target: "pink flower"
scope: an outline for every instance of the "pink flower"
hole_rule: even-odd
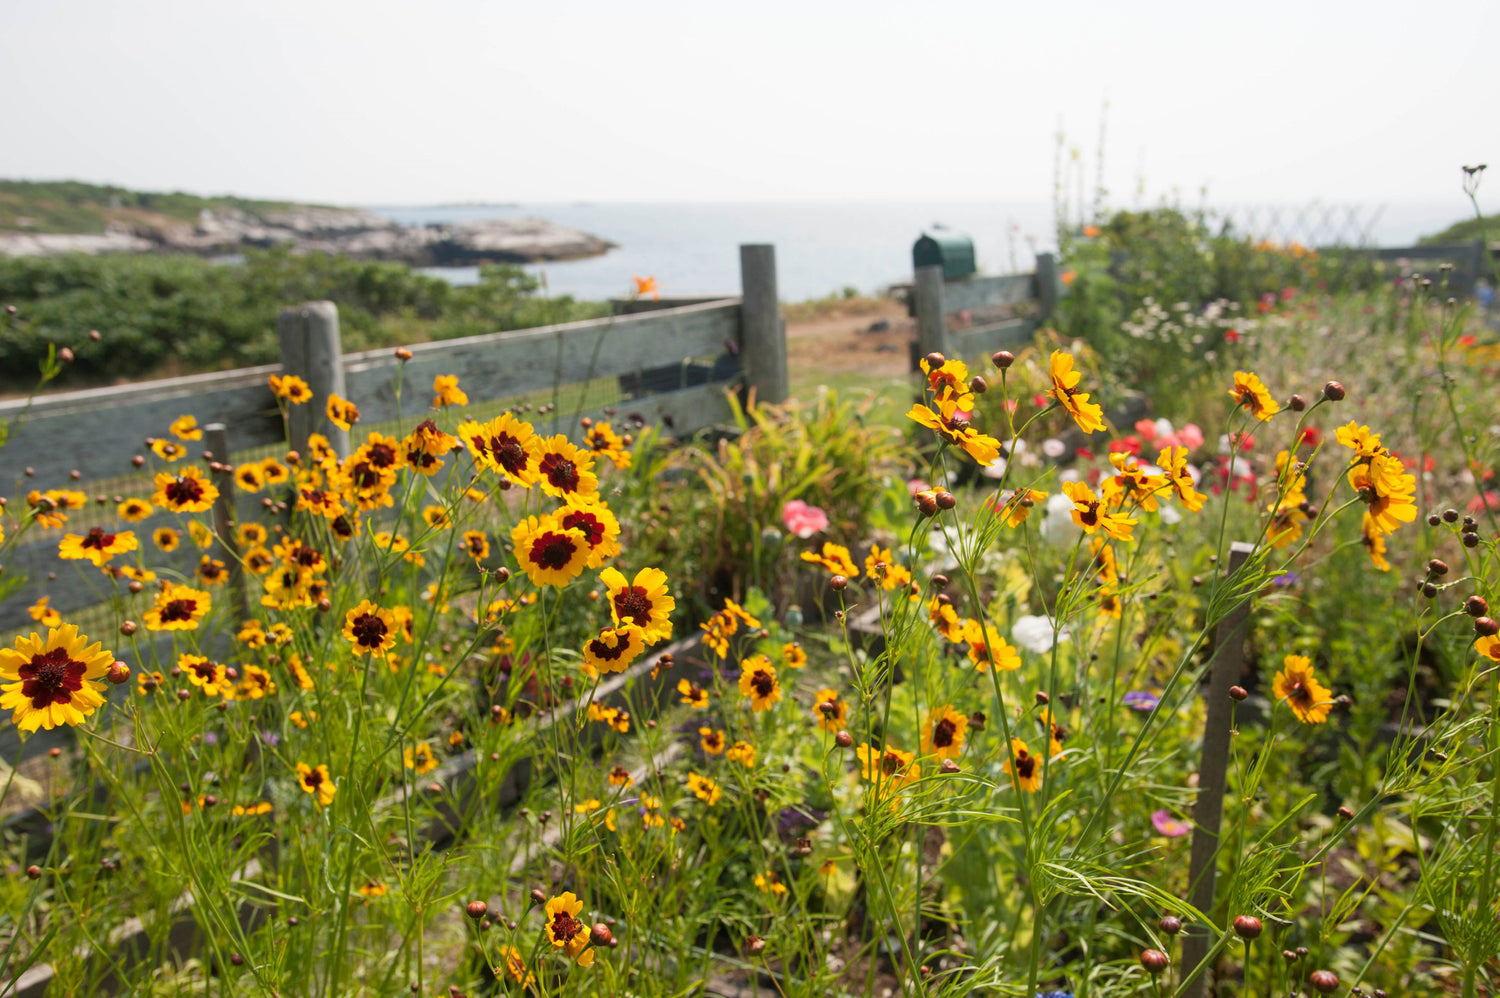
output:
[[[1158,427],[1156,421],[1148,419],[1142,419],[1137,422],[1134,428],[1142,439],[1147,442],[1151,442],[1155,440],[1158,434]]]
[[[1467,503],[1467,509],[1471,512],[1484,512],[1487,506],[1489,510],[1500,510],[1500,493],[1490,489],[1484,493],[1482,498],[1477,495]]]
[[[1195,450],[1203,445],[1204,439],[1202,431],[1196,424],[1188,423],[1176,433],[1178,445],[1187,447],[1191,450]]]
[[[812,506],[801,500],[789,500],[784,505],[782,511],[783,522],[787,529],[798,537],[804,539],[809,538],[814,534],[827,528],[830,523],[826,514],[820,507]]]
[[[1151,814],[1151,821],[1158,834],[1172,838],[1186,836],[1192,829],[1191,823],[1173,818],[1166,809],[1158,809]]]

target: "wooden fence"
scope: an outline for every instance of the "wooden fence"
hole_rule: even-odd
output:
[[[914,371],[920,358],[933,351],[959,358],[986,356],[1002,349],[1015,350],[1030,343],[1034,333],[1050,316],[1062,289],[1054,255],[1046,253],[1037,255],[1035,273],[1003,276],[972,275],[958,280],[944,280],[942,266],[916,267],[911,302],[918,332],[911,356]]]

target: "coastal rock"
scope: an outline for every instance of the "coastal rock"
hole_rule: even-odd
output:
[[[0,256],[42,256],[76,252],[89,254],[145,252],[193,254],[215,256],[239,253],[246,249],[290,245],[297,252],[325,251],[360,258],[400,261],[417,266],[461,266],[492,262],[519,263],[576,259],[599,255],[615,247],[609,241],[539,218],[509,218],[407,227],[364,210],[310,207],[259,213],[234,210],[202,211],[195,224],[177,223],[157,226],[112,224],[104,234],[59,234],[0,231]]]

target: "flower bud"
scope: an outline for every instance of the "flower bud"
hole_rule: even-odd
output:
[[[1244,701],[1249,695],[1246,689],[1238,685],[1230,686],[1229,695],[1231,699],[1237,702]]]
[[[745,946],[747,953],[754,955],[762,952],[766,946],[766,941],[760,937],[752,934],[746,938]]]
[[[590,942],[595,946],[608,946],[612,944],[613,940],[613,935],[609,926],[602,922],[598,922],[593,925],[590,932]]]
[[[1466,613],[1474,617],[1478,617],[1485,616],[1488,612],[1488,604],[1483,598],[1477,595],[1473,595],[1466,600],[1463,606]]]
[[[985,714],[980,711],[976,711],[969,717],[969,726],[972,730],[979,731],[985,730],[987,719]]]
[[[488,911],[488,907],[486,902],[481,900],[476,900],[468,903],[465,909],[467,916],[471,919],[477,921],[485,917]]]
[[[1163,916],[1159,919],[1158,926],[1161,931],[1168,935],[1176,935],[1182,930],[1183,924],[1181,919],[1177,916],[1168,914]]]
[[[42,871],[40,867],[36,865],[29,865],[25,871],[27,877],[32,880],[36,880],[40,878]]]
[[[940,489],[935,492],[936,505],[941,509],[948,510],[955,508],[957,501],[955,496],[947,490]]]
[[[1050,695],[1045,691],[1037,690],[1034,695],[1035,701],[1037,705],[1047,705],[1050,701]]]
[[[1354,811],[1347,806],[1340,806],[1337,811],[1339,817],[1345,820],[1351,820],[1354,815]]]
[[[1257,917],[1246,915],[1236,916],[1233,922],[1233,926],[1235,933],[1245,940],[1252,940],[1259,936],[1263,929],[1261,921]]]
[[[842,592],[847,588],[848,580],[844,575],[835,575],[831,577],[829,584],[831,589],[836,592]]]
[[[122,622],[119,629],[121,634],[128,637],[135,634],[138,629],[138,625],[133,621],[127,620]]]
[[[944,759],[939,766],[941,772],[948,774],[954,774],[960,772],[960,766],[951,759]]]
[[[1442,515],[1442,519],[1449,524],[1456,523],[1459,519],[1459,512],[1453,508],[1448,508],[1443,511]]]
[[[1434,577],[1441,577],[1447,574],[1449,570],[1447,563],[1437,558],[1429,559],[1426,568],[1428,575]]]
[[[68,347],[63,347],[57,351],[57,358],[66,364],[70,364],[75,360],[73,351]]]
[[[331,610],[332,605],[330,599],[327,597],[321,597],[317,603],[317,607],[320,612],[327,612]]]
[[[1323,396],[1330,401],[1338,402],[1344,399],[1346,395],[1345,387],[1338,381],[1328,381],[1323,388]]]
[[[1295,962],[1298,958],[1297,953],[1293,950],[1283,950],[1281,955],[1282,955],[1283,960],[1289,963]]]
[[[1313,972],[1309,977],[1309,982],[1315,990],[1322,994],[1330,994],[1339,987],[1339,978],[1333,972],[1326,970],[1319,970]]]
[[[1300,412],[1306,408],[1306,400],[1301,394],[1293,394],[1288,401],[1288,408],[1293,411]]]
[[[988,383],[981,375],[974,375],[969,382],[969,390],[976,395],[985,393],[988,388]]]
[[[1462,542],[1465,547],[1471,549],[1478,547],[1479,543],[1479,538],[1477,533],[1464,533],[1462,536]]]
[[[1441,522],[1441,517],[1436,513],[1428,514],[1427,521],[1428,525],[1432,527],[1437,527]]]
[[[123,662],[115,661],[109,668],[106,674],[107,680],[114,685],[119,685],[128,681],[131,674],[129,667]]]
[[[530,898],[532,902],[538,905],[545,905],[547,901],[547,897],[544,891],[539,888],[533,888],[530,892]]]
[[[1139,959],[1141,964],[1150,974],[1155,975],[1162,973],[1170,965],[1170,960],[1167,954],[1160,950],[1154,949],[1147,949],[1140,954]]]
[[[1493,618],[1486,616],[1476,617],[1473,625],[1476,635],[1483,637],[1493,636],[1500,632],[1500,624]]]
[[[992,354],[992,361],[998,369],[1005,370],[1012,366],[1015,360],[1015,355],[1011,352],[1006,350],[1002,350]]]
[[[397,359],[401,361],[410,361],[414,355],[410,349],[403,347],[399,347],[395,349],[394,353]]]
[[[853,739],[851,734],[846,730],[840,730],[835,737],[836,744],[841,748],[847,749],[853,745]]]
[[[931,490],[926,490],[915,493],[914,500],[921,515],[927,517],[934,516],[938,509],[935,492]]]
[[[925,358],[930,370],[942,367],[946,362],[945,356],[940,352],[935,351],[927,354]]]

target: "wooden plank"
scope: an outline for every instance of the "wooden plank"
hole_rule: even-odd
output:
[[[1037,319],[1016,319],[950,332],[948,339],[953,356],[962,359],[988,357],[998,350],[1015,350],[1031,344],[1033,335],[1038,326]]]
[[[618,317],[412,345],[413,358],[405,364],[401,410],[408,414],[422,413],[431,403],[433,379],[438,375],[453,374],[472,399],[500,398],[601,377],[637,372],[686,358],[715,356],[739,348],[740,305],[732,300]],[[365,423],[399,417],[394,383],[398,363],[392,351],[383,349],[344,356],[349,397],[358,405]]]
[[[1060,275],[1057,268],[1057,257],[1051,253],[1043,253],[1036,256],[1035,269],[1035,288],[1040,307],[1038,318],[1039,324],[1045,322],[1050,318],[1063,291]]]
[[[184,413],[192,413],[201,423],[220,422],[233,427],[237,445],[250,448],[284,440],[283,424],[266,379],[281,370],[278,364],[257,367],[39,397],[0,454],[0,480],[8,481],[30,466],[35,472],[31,487],[42,489],[69,486],[69,472],[78,469],[84,481],[131,474],[131,455],[146,453],[142,440],[148,436],[166,436],[168,424]],[[15,417],[25,408],[24,400],[0,401],[0,423]]]
[[[1218,625],[1208,691],[1191,852],[1189,877],[1190,903],[1202,913],[1213,912],[1218,850],[1231,735],[1232,703],[1228,690],[1239,680],[1244,660],[1244,636],[1251,600],[1247,598],[1228,612]],[[1217,933],[1209,926],[1193,924],[1183,942],[1181,966],[1189,973],[1205,959]],[[1237,585],[1236,575],[1254,550],[1254,545],[1233,541],[1223,585]],[[1208,974],[1200,973],[1183,983],[1183,998],[1202,998]]]
[[[920,370],[916,362],[921,358],[935,352],[947,356],[950,350],[945,317],[950,308],[946,300],[946,287],[942,277],[942,267],[934,265],[915,269],[914,292],[917,327],[916,352],[912,370]]]
[[[784,403],[789,392],[785,332],[780,313],[774,244],[747,244],[740,247],[742,298],[739,344],[747,382],[758,401],[774,404]]]
[[[961,280],[945,282],[943,290],[946,314],[967,310],[1017,304],[1037,298],[1035,274],[1000,276],[973,276]]]

